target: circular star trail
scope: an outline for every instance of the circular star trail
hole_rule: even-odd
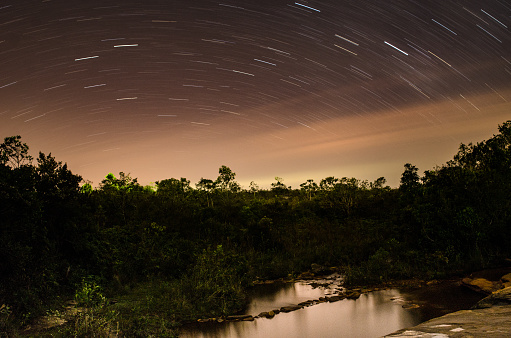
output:
[[[411,161],[425,171],[450,159],[460,143],[488,139],[509,116],[511,96],[511,4],[501,0],[475,1],[265,1],[66,1],[50,0],[46,1],[4,1],[0,7],[0,137],[20,134],[33,151],[51,152],[58,160],[67,162],[72,170],[97,184],[109,172],[127,171],[144,183],[172,177],[186,177],[196,182],[201,177],[216,177],[219,166],[226,165],[236,172],[242,185],[253,180],[266,187],[276,175],[284,178],[285,183],[296,186],[310,178],[352,176],[372,180],[384,175],[392,185],[397,185],[403,164]]]

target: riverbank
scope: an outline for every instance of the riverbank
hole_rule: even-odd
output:
[[[315,271],[310,271],[284,279],[257,281],[255,287],[248,290],[250,296],[260,297],[257,304],[249,306],[244,311],[228,316],[204,317],[198,321],[189,317],[189,320],[181,323],[192,322],[203,328],[220,323],[258,321],[252,325],[268,324],[266,319],[272,319],[272,325],[277,325],[276,321],[284,322],[289,312],[299,312],[298,316],[310,316],[306,313],[318,313],[324,310],[326,316],[337,316],[341,311],[333,303],[356,304],[349,301],[361,298],[361,302],[357,302],[359,308],[370,299],[389,303],[391,307],[403,308],[405,313],[420,319],[390,328],[388,332],[419,323],[451,312],[470,308],[483,297],[467,287],[461,287],[462,277],[444,280],[425,281],[417,279],[392,281],[378,286],[361,286],[346,288],[343,283],[343,275],[338,272],[324,276],[318,272],[327,270],[316,267]],[[109,319],[105,322],[101,322],[101,332],[126,333],[126,329],[120,331],[118,323],[125,324],[133,321],[147,332],[155,330],[162,325],[164,318],[156,300],[171,294],[176,291],[168,286],[151,284],[135,290],[124,296],[117,298],[115,303],[110,302],[103,308],[94,312],[94,318],[102,318],[107,314]],[[76,331],[76,325],[82,318],[85,324],[90,324],[91,310],[83,312],[83,309],[72,307],[73,313],[64,312],[43,318],[44,322],[34,326],[22,335],[45,334],[69,332],[71,326]],[[483,277],[490,278],[511,270],[488,270],[464,277],[474,280],[479,280]],[[170,333],[175,334],[179,332],[180,323],[167,319],[164,325]],[[289,290],[280,300],[274,296],[284,288]],[[64,324],[63,319],[69,322],[58,329],[47,331],[49,327]],[[300,294],[305,287],[316,291]],[[267,302],[261,301],[261,293],[268,298]],[[325,309],[309,309],[317,306]],[[90,327],[83,327],[84,331],[90,330]],[[252,292],[261,292],[257,296]]]
[[[236,316],[202,319],[197,322],[185,325],[182,329],[183,337],[271,337],[288,336],[294,333],[302,336],[304,331],[316,336],[333,336],[331,335],[377,337],[404,327],[410,327],[435,317],[462,309],[468,309],[484,296],[461,286],[461,276],[455,279],[427,281],[416,279],[394,281],[376,286],[361,286],[346,288],[343,284],[343,275],[336,273],[326,276],[321,276],[307,272],[293,278],[259,281],[255,287],[249,291],[250,303],[246,311]]]
[[[390,338],[407,337],[481,337],[489,336],[494,337],[511,337],[511,305],[511,273],[508,273],[497,280],[490,280],[480,277],[483,275],[495,275],[499,270],[473,274],[472,276],[465,278],[461,281],[466,287],[484,293],[491,293],[481,300],[469,310],[462,310],[447,314],[443,316],[432,319],[413,327],[400,330],[385,336]],[[493,290],[500,287],[504,287],[494,291]]]
[[[451,337],[511,337],[511,297],[511,287],[498,291],[498,297],[493,294],[479,302],[475,309],[458,311],[425,322],[413,327],[400,330],[384,337],[392,338],[407,337],[440,337],[438,338]],[[507,305],[497,305],[501,302],[492,303],[489,307],[481,308],[477,307],[486,306],[485,304],[492,295],[494,299],[499,299],[509,304]]]

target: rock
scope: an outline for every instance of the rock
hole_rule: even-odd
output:
[[[346,298],[349,299],[355,300],[359,298],[361,294],[359,291],[351,291],[346,294]]]
[[[407,309],[413,309],[421,307],[417,304],[409,303],[407,304],[402,305],[402,308]]]
[[[232,316],[227,316],[227,318],[225,318],[229,321],[233,321],[246,320],[249,318],[254,318],[250,315],[230,315]]]
[[[314,277],[313,273],[309,272],[304,272],[300,274],[297,278],[298,279],[306,280],[314,278]]]
[[[330,268],[313,263],[312,265],[311,263],[311,270],[314,275],[324,275],[332,273],[332,271]]]
[[[477,278],[473,279],[469,278],[466,278],[462,279],[462,285],[463,285],[477,292],[483,293],[486,294],[490,294],[494,291],[498,290],[501,286],[501,282],[493,282],[483,278]]]
[[[511,287],[509,287],[493,292],[492,294],[478,302],[473,308],[476,309],[480,309],[489,308],[493,306],[506,305],[511,305]]]
[[[420,324],[414,327],[400,330],[384,337],[390,337],[394,338],[403,337],[439,337],[447,338],[450,337],[511,337],[511,321],[508,319],[511,318],[511,306],[497,306],[491,308],[472,310],[464,310],[445,315],[441,317],[435,318]]]
[[[502,277],[501,276],[501,280],[503,283],[507,283],[511,282],[511,273],[509,273],[507,274]]]
[[[206,323],[208,322],[215,321],[215,318],[208,318],[204,319],[198,319],[197,322],[202,323]]]
[[[275,316],[275,312],[274,311],[270,311],[268,312],[261,312],[258,316],[258,317],[263,318],[270,318],[270,319],[274,317]]]
[[[298,305],[292,305],[290,306],[281,307],[280,309],[280,312],[284,312],[285,313],[294,311],[298,310],[302,308],[302,306]]]
[[[339,295],[328,297],[327,296],[327,300],[330,302],[334,302],[339,301],[343,299],[345,299],[343,298],[345,297]]]
[[[242,321],[254,321],[255,320],[253,316],[248,316],[250,317],[243,318]]]

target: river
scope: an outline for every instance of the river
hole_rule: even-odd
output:
[[[184,326],[180,337],[212,338],[217,337],[241,337],[245,338],[262,337],[269,338],[280,337],[378,337],[406,327],[414,326],[426,320],[451,312],[469,308],[483,296],[458,286],[455,282],[448,281],[415,290],[386,289],[364,293],[356,300],[345,299],[340,301],[320,303],[287,313],[280,313],[271,319],[257,318],[253,321],[196,323]],[[336,275],[326,280],[258,285],[251,290],[250,301],[245,313],[255,316],[262,312],[307,301],[333,295],[342,289],[342,279]]]

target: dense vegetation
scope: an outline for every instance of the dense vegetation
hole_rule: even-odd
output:
[[[25,325],[48,309],[55,309],[65,300],[74,298],[88,308],[97,310],[96,321],[75,322],[69,329],[76,335],[86,335],[93,324],[100,333],[115,321],[119,332],[132,336],[145,335],[150,332],[160,335],[171,334],[176,323],[201,317],[218,316],[234,313],[244,306],[244,291],[255,279],[271,279],[296,274],[309,269],[312,263],[345,268],[349,283],[370,284],[397,278],[433,278],[497,264],[511,254],[511,120],[499,126],[499,133],[488,140],[475,144],[461,145],[453,160],[420,176],[416,167],[405,163],[400,188],[394,189],[386,186],[384,177],[370,183],[356,179],[328,177],[317,183],[309,179],[297,189],[290,189],[277,177],[270,190],[262,190],[253,182],[247,190],[242,190],[230,168],[222,166],[216,179],[201,179],[194,188],[186,178],[161,180],[152,187],[141,186],[135,178],[121,172],[117,177],[109,173],[96,189],[50,155],[39,153],[35,164],[20,136],[6,137],[0,147],[0,310],[0,332],[15,332],[17,326]],[[104,295],[119,298],[136,296],[136,300],[128,308],[122,301],[110,307]]]

